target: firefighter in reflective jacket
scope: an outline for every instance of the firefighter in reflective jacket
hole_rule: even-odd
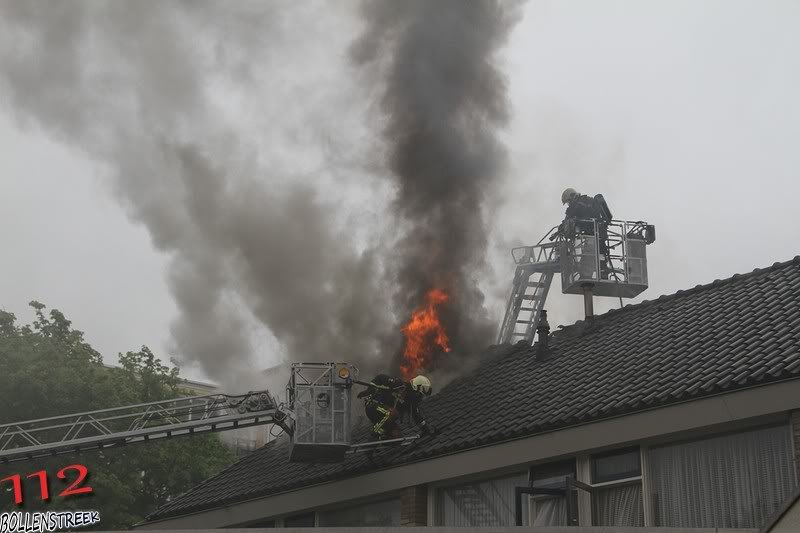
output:
[[[365,398],[365,411],[367,416],[373,424],[372,432],[374,437],[381,440],[389,438],[397,438],[401,436],[397,424],[406,414],[410,415],[412,422],[418,424],[423,434],[433,431],[431,425],[427,423],[421,408],[423,397],[431,395],[432,389],[430,380],[424,376],[417,376],[409,382],[383,374],[378,374],[369,384],[367,389],[358,394],[358,398]]]

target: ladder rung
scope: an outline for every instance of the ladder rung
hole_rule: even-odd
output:
[[[518,270],[513,281],[512,292],[504,320],[501,338],[506,340],[517,339],[523,339],[529,342],[533,339],[533,330],[538,323],[547,293],[553,280],[554,274],[551,270],[532,272],[525,272]],[[520,319],[520,313],[529,313],[526,320]]]
[[[522,299],[527,300],[531,300],[540,299],[542,295],[538,294],[527,294],[522,296]]]

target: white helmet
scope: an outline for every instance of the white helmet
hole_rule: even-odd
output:
[[[566,204],[573,196],[576,196],[580,194],[574,189],[572,188],[568,188],[563,191],[561,198],[562,202],[562,204]]]
[[[411,383],[412,389],[428,397],[432,392],[432,386],[431,382],[426,376],[418,375],[412,379]]]

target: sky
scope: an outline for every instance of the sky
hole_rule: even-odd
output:
[[[648,221],[657,227],[657,242],[648,249],[650,288],[632,303],[790,259],[798,253],[794,231],[799,221],[800,95],[800,4],[791,1],[531,2],[525,4],[524,11],[499,59],[509,87],[511,122],[501,135],[508,148],[509,168],[497,192],[497,209],[489,227],[492,273],[479,281],[498,327],[513,274],[510,247],[534,243],[564,216],[559,194],[568,185],[588,194],[603,193],[616,218]],[[0,222],[3,232],[0,306],[29,322],[28,301],[35,299],[63,311],[111,364],[119,353],[147,344],[165,359],[175,354],[169,326],[178,312],[165,279],[170,254],[158,250],[146,229],[121,203],[101,163],[20,118],[6,105],[0,105]],[[288,110],[283,125],[295,120],[293,135],[281,137],[281,165],[298,164],[312,185],[331,191],[339,174],[322,173],[315,179],[314,131],[337,131],[346,142],[334,142],[337,151],[351,142],[355,160],[369,155],[359,113],[327,115],[308,103],[323,92],[304,92],[303,87],[325,87],[346,105],[361,109],[354,97],[358,80],[346,69],[346,46],[358,33],[345,8],[329,15],[320,11],[314,32],[287,32],[282,41],[294,51],[293,59],[269,65],[278,74],[257,93],[271,108]],[[548,302],[551,326],[572,323],[582,317],[582,299],[552,290]],[[380,215],[354,201],[352,239],[360,239],[361,226]],[[366,199],[382,191],[359,186],[359,179],[343,177],[351,198]],[[267,340],[258,363],[266,367],[280,360],[274,340]],[[188,362],[183,374],[196,379],[206,379],[199,367]],[[618,300],[597,298],[596,312],[619,306]],[[218,109],[229,121],[245,120],[238,109]],[[248,92],[233,89],[231,100],[247,100]],[[263,125],[253,121],[242,126],[256,130]]]

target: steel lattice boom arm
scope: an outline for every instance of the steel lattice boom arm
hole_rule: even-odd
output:
[[[554,276],[561,268],[558,251],[560,241],[554,242],[559,236],[558,227],[554,227],[534,246],[519,247],[512,250],[512,256],[517,266],[511,292],[498,338],[498,343],[512,343],[524,339],[529,343],[533,342],[534,335]]]
[[[0,425],[0,465],[9,463],[90,450],[98,450],[140,442],[275,423],[290,432],[286,413],[282,411],[268,391],[255,391],[236,396],[222,394],[188,397],[27,421]]]
[[[522,341],[532,344],[554,276],[561,273],[562,294],[583,294],[587,317],[593,316],[592,296],[607,296],[619,298],[622,306],[622,298],[634,298],[648,287],[646,252],[645,247],[655,241],[655,227],[642,221],[628,221],[605,219],[580,219],[567,217],[562,224],[551,229],[536,245],[514,248],[511,253],[517,266],[511,292],[498,338],[498,344]]]

